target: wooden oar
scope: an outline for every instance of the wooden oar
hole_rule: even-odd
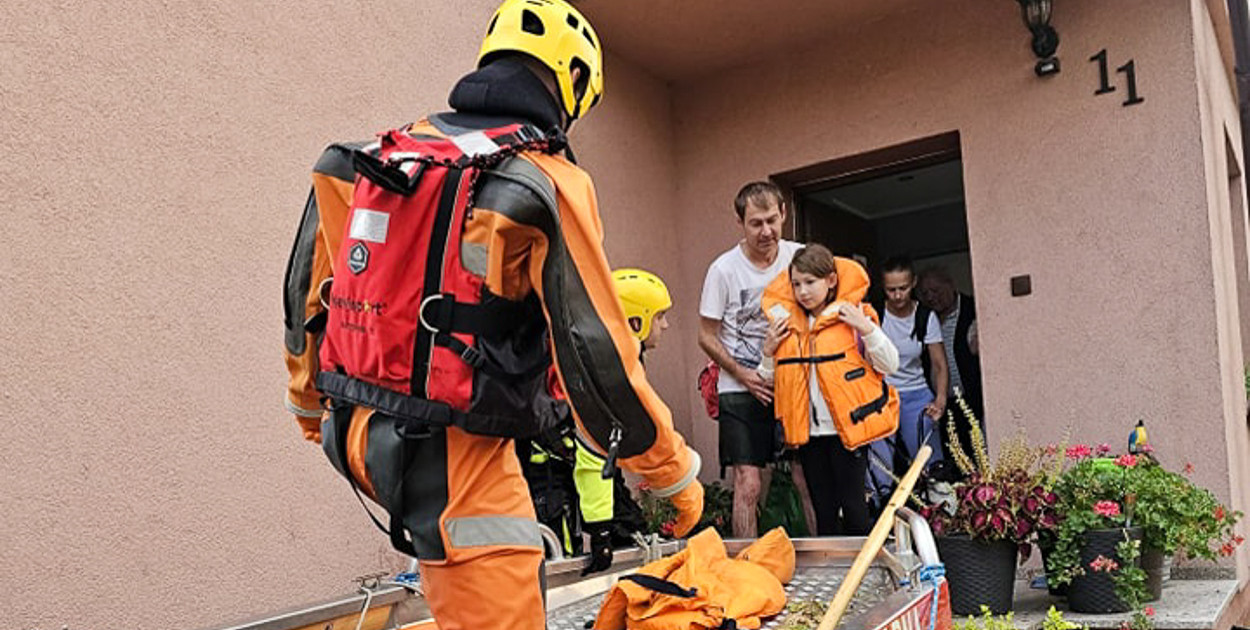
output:
[[[920,449],[911,465],[897,487],[873,528],[825,613],[817,630],[833,630],[843,615],[867,571],[893,528],[894,513],[905,503],[924,466],[931,455],[932,449],[926,443]]]

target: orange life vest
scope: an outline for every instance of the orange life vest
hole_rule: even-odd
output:
[[[773,529],[734,557],[728,556],[722,540],[715,529],[709,527],[689,539],[684,550],[646,565],[635,574],[623,577],[607,594],[593,626],[594,630],[706,630],[734,627],[746,630],[761,628],[762,619],[778,614],[784,609],[787,599],[783,586],[793,578],[796,558],[793,544],[781,527]]]
[[[878,315],[871,306],[862,304],[870,283],[867,272],[853,260],[835,257],[835,266],[838,279],[835,299],[809,324],[809,315],[795,300],[787,269],[768,285],[762,297],[762,307],[772,322],[779,316],[788,317],[791,334],[784,338],[775,354],[775,372],[774,403],[775,415],[782,424],[786,446],[798,446],[808,442],[812,409],[809,390],[813,363],[822,396],[831,413],[836,431],[846,448],[853,449],[865,443],[891,435],[897,430],[899,418],[898,392],[888,385],[863,354],[857,331],[839,319],[837,303],[844,302],[863,307],[871,320],[879,322]]]

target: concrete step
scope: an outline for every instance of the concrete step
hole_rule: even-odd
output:
[[[1221,619],[1237,592],[1237,580],[1184,580],[1172,579],[1166,583],[1160,600],[1149,604],[1155,611],[1154,619],[1158,630],[1218,630],[1216,625],[1227,626],[1228,620]],[[1015,588],[1014,611],[1014,626],[1021,630],[1040,630],[1042,622],[1050,606],[1054,606],[1063,613],[1066,620],[1077,624],[1088,625],[1091,630],[1118,630],[1121,623],[1131,617],[1130,613],[1097,615],[1069,612],[1065,599],[1053,597],[1044,589],[1033,589],[1027,580],[1018,580]]]

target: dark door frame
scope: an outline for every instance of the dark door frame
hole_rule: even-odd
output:
[[[833,159],[771,175],[771,180],[782,188],[792,208],[785,231],[790,238],[802,241],[811,233],[801,201],[803,196],[814,191],[881,177],[962,158],[959,133],[952,131],[857,154]]]

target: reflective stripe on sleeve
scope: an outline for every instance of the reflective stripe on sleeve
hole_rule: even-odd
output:
[[[285,399],[285,408],[292,413],[300,417],[317,418],[321,417],[324,412],[320,409],[306,409],[296,405],[288,399]]]
[[[651,494],[658,498],[667,498],[676,495],[690,485],[692,481],[696,478],[701,468],[701,458],[698,452],[688,447],[691,459],[691,464],[689,469],[683,477],[677,482],[672,485],[665,488],[652,490]]]

